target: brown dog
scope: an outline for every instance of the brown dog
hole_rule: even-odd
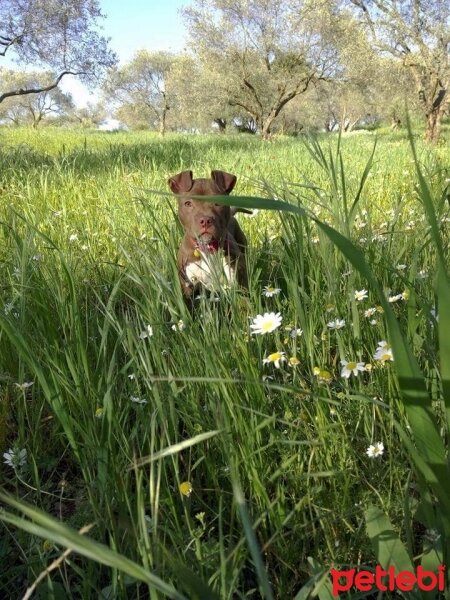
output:
[[[191,171],[184,171],[168,179],[169,188],[178,196],[178,215],[185,232],[178,255],[178,263],[179,275],[183,293],[189,299],[192,295],[193,291],[201,285],[211,290],[235,281],[240,285],[247,287],[247,276],[245,258],[247,240],[234,216],[236,209],[220,204],[203,201],[192,196],[228,195],[233,189],[236,183],[236,176],[222,171],[212,171],[210,179],[193,179]]]

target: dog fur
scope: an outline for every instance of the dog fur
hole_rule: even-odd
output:
[[[234,282],[247,288],[247,275],[245,257],[247,240],[234,215],[238,209],[209,201],[203,201],[196,196],[229,195],[236,183],[236,176],[222,171],[212,171],[210,179],[205,178],[193,179],[192,171],[184,171],[169,178],[168,183],[171,190],[178,197],[178,215],[184,230],[184,234],[178,254],[178,270],[182,291],[186,298],[191,298],[192,294],[201,286],[211,290]]]

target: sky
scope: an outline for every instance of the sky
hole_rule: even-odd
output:
[[[154,50],[163,50],[177,52],[184,49],[186,42],[185,29],[179,9],[189,4],[189,0],[164,0],[160,2],[156,0],[100,0],[101,11],[106,17],[102,22],[103,35],[112,39],[109,43],[118,56],[121,64],[128,62],[137,50],[143,49]],[[90,95],[89,91],[73,77],[65,77],[61,86],[63,90],[71,93],[75,102],[80,106],[84,105],[89,101],[95,101],[95,96]]]

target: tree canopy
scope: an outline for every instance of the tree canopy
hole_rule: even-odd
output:
[[[47,92],[56,87],[63,77],[70,74],[79,77],[88,84],[97,81],[104,70],[114,65],[116,58],[114,53],[108,48],[108,40],[98,32],[97,26],[102,17],[97,0],[1,0],[0,5],[0,57],[11,56],[22,66],[30,65],[53,71],[54,77],[51,82],[37,81],[32,87],[16,87],[0,90],[0,103],[8,97]]]
[[[427,124],[426,136],[429,141],[437,141],[440,135],[441,122],[448,104],[450,93],[450,2],[446,0],[349,0],[357,10],[362,22],[366,25],[368,33],[375,47],[382,53],[387,53],[398,59],[413,74],[417,96]]]

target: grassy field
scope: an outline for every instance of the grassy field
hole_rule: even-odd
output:
[[[0,597],[18,598],[56,560],[37,586],[37,598],[72,598],[305,599],[311,594],[330,599],[329,581],[324,579],[331,567],[371,568],[382,560],[368,517],[376,508],[390,519],[412,561],[426,557],[430,568],[445,560],[450,530],[445,515],[446,475],[437,478],[419,462],[429,463],[427,440],[446,448],[449,416],[448,369],[438,362],[446,340],[441,310],[447,284],[436,287],[437,268],[448,258],[450,142],[431,148],[415,137],[416,163],[405,132],[322,137],[317,140],[277,138],[267,144],[250,136],[168,136],[164,140],[147,133],[110,133],[52,130],[39,131],[0,129],[0,451],[4,454],[0,471],[5,509],[0,514]],[[181,235],[172,198],[157,193],[167,191],[167,178],[186,168],[203,177],[218,168],[238,175],[234,196],[257,196],[306,208],[303,214],[262,209],[238,218],[249,239],[250,293],[234,289],[198,299],[194,317],[187,311],[177,285],[175,257]],[[282,325],[265,335],[251,334],[252,319],[267,312],[281,313]],[[405,390],[403,375],[418,366],[424,381]],[[381,342],[394,345],[394,361],[388,347],[377,353]],[[265,286],[280,289],[272,297],[263,294]],[[374,277],[365,277],[362,255]],[[67,546],[75,551],[61,557]]]

